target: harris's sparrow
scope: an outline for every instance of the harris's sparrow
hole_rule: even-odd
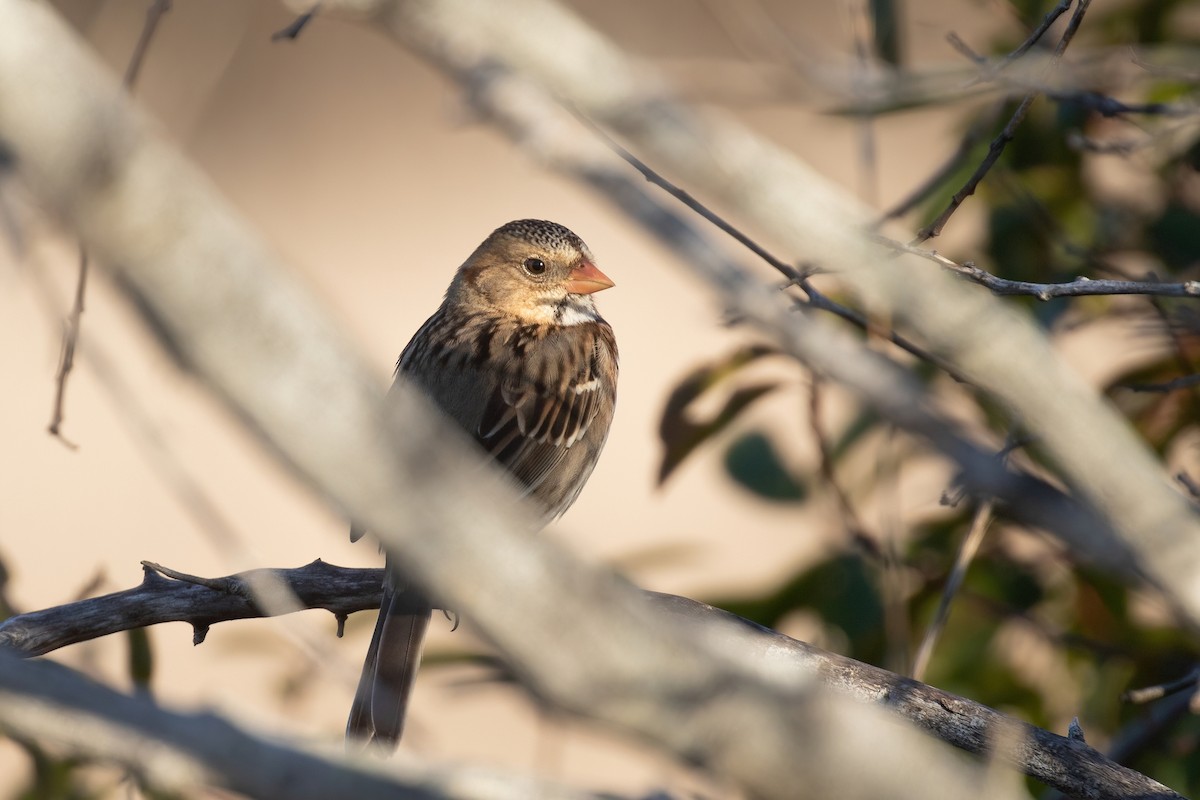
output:
[[[569,229],[549,221],[521,220],[504,225],[492,233],[459,268],[440,307],[418,331],[398,359],[397,380],[413,381],[514,477],[547,522],[564,513],[576,499],[594,467],[607,436],[615,407],[618,353],[612,329],[597,312],[592,294],[614,285],[597,267],[588,246]],[[389,569],[381,608],[347,726],[348,742],[373,742],[390,749],[399,741],[432,607],[431,602],[396,570]]]

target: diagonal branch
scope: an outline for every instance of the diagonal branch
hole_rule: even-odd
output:
[[[351,797],[363,800],[521,800],[534,797],[556,800],[618,800],[610,796],[572,790],[547,783],[482,769],[434,767],[411,760],[389,764],[332,755],[263,738],[213,714],[183,714],[162,709],[145,697],[122,695],[55,663],[22,660],[0,647],[0,730],[15,737],[49,743],[74,755],[125,765],[152,789],[169,796],[195,796],[200,786],[222,787],[241,796],[303,800]]]
[[[508,69],[517,74],[491,98],[499,120],[521,114],[535,92],[549,92],[637,147],[639,156],[733,209],[774,240],[800,254],[815,253],[877,311],[920,336],[924,349],[947,361],[1009,409],[1015,423],[1030,434],[1069,485],[1105,519],[1088,530],[1054,526],[1077,554],[1088,554],[1120,574],[1145,576],[1196,624],[1200,616],[1200,520],[1165,478],[1161,465],[1126,422],[1058,356],[1030,319],[972,287],[920,268],[907,256],[885,260],[859,234],[869,217],[856,202],[815,175],[810,168],[727,119],[701,115],[673,98],[658,77],[632,64],[617,47],[549,0],[514,0],[503,9],[461,0],[377,0],[353,3],[354,14],[435,63],[477,94],[484,76]],[[698,253],[688,250],[683,257],[739,312],[805,358],[824,363],[850,356],[845,349],[821,353],[811,346],[813,327],[803,320],[784,323],[771,296],[743,274],[694,260]],[[525,129],[512,136],[536,154],[554,130]],[[891,408],[910,430],[925,416]],[[329,2],[322,13],[334,14],[342,4]],[[847,383],[850,368],[832,374]],[[851,385],[861,392],[866,376]],[[563,45],[546,49],[547,40]]]
[[[1016,131],[1039,93],[1035,91],[1027,94],[1022,100],[999,135],[990,144],[987,154],[966,182],[953,196],[946,208],[934,220],[919,231],[915,241],[919,243],[940,235],[948,221],[967,198],[973,195],[979,184],[991,169],[1015,135]],[[1073,38],[1092,0],[1079,0],[1075,11],[1056,47],[1050,61],[1050,68],[1054,67]],[[1030,44],[1042,35],[1049,26],[1070,4],[1070,0],[1063,0],[1047,17],[1026,43]],[[1012,61],[1007,60],[1002,64],[1001,69]]]

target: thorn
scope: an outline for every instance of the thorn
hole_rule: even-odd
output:
[[[336,638],[343,638],[345,625],[348,615],[344,613],[335,613],[335,618],[337,623]]]
[[[1078,741],[1082,743],[1086,743],[1084,733],[1079,721],[1078,717],[1074,717],[1068,727],[1067,738],[1074,741]]]
[[[194,624],[193,645],[198,646],[204,642],[211,626],[204,624]]]

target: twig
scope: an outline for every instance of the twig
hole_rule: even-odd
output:
[[[875,481],[882,497],[882,507],[885,511],[880,523],[880,550],[882,557],[876,565],[879,582],[878,586],[883,615],[885,666],[897,672],[903,672],[909,663],[910,644],[912,637],[909,618],[907,576],[900,544],[906,538],[902,532],[902,497],[900,487],[900,478],[902,459],[900,452],[900,428],[894,424],[884,426],[884,437],[876,460]]]
[[[84,311],[86,288],[88,273],[88,259],[86,250],[80,245],[77,279],[73,305],[64,325],[63,336],[58,367],[55,378],[56,388],[51,420],[47,431],[71,449],[77,449],[77,445],[65,437],[61,431],[61,425],[64,419],[65,396],[68,378],[74,367],[74,358],[79,336],[82,315]]]
[[[997,295],[1018,295],[1031,296],[1046,302],[1052,298],[1107,295],[1148,295],[1168,297],[1200,297],[1200,281],[1187,281],[1180,283],[1167,283],[1136,281],[1125,281],[1101,279],[1095,280],[1081,276],[1067,283],[1048,284],[1009,280],[1000,278],[969,263],[948,268],[987,288]]]
[[[883,555],[877,541],[868,534],[849,497],[837,479],[834,468],[833,455],[830,444],[821,427],[822,381],[818,375],[810,373],[810,393],[809,416],[810,429],[819,451],[819,471],[825,483],[832,493],[838,507],[842,522],[855,544],[874,559],[878,561]]]
[[[1036,95],[1030,94],[1023,99],[1000,134],[990,142],[988,151],[983,160],[968,180],[952,197],[950,202],[937,218],[918,232],[914,242],[919,243],[939,235],[949,220],[965,200],[974,193],[979,184],[1002,154],[1008,143],[1014,138],[1016,130],[1026,115]]]
[[[1014,138],[1016,131],[1039,93],[1031,92],[1022,100],[1000,134],[990,143],[988,153],[969,179],[953,196],[949,204],[937,218],[918,232],[915,243],[923,242],[940,234],[949,220],[965,200],[971,196],[1003,152],[1009,142]],[[1056,65],[1075,34],[1091,1],[1079,0],[1079,3],[1050,60],[1051,68]],[[1060,6],[1064,12],[1070,0],[1063,0]],[[1061,13],[1057,8],[1050,13]]]
[[[144,569],[152,571],[173,580],[205,587],[226,594],[248,600],[253,600],[253,593],[248,582],[244,579],[236,576],[212,579],[193,575],[162,566],[153,562],[144,560],[140,562]]]
[[[1144,704],[1184,690],[1195,689],[1200,681],[1200,667],[1196,667],[1186,675],[1179,678],[1156,685],[1127,691],[1121,697],[1122,701],[1134,704]]]
[[[650,183],[661,189],[774,268],[805,293],[807,300],[804,305],[831,313],[872,335],[885,339],[910,354],[943,370],[960,382],[967,382],[965,377],[953,368],[892,329],[875,324],[861,312],[838,303],[814,287],[810,280],[810,274],[797,269],[771,253],[749,236],[686,191],[674,184],[627,149],[591,120],[574,109],[569,109],[605,145],[640,173]]]
[[[981,502],[977,508],[966,536],[960,546],[952,569],[949,575],[933,619],[926,630],[914,659],[911,674],[914,679],[922,680],[931,658],[933,650],[948,620],[951,604],[964,580],[969,566],[977,553],[993,516],[994,502],[989,499]]]
[[[85,299],[88,274],[88,256],[85,248],[80,244],[79,253],[79,264],[73,305],[65,324],[58,368],[55,379],[56,388],[51,420],[47,431],[71,449],[77,449],[77,445],[66,438],[61,431],[64,414],[66,386],[74,365],[74,358],[80,333],[82,318],[85,308]],[[143,27],[123,76],[123,85],[127,91],[131,91],[139,74],[144,58],[162,15],[170,9],[170,0],[154,0],[148,9]]]
[[[1038,26],[1034,29],[1024,42],[1011,52],[991,71],[993,74],[1001,72],[1031,49],[1042,37],[1057,20],[1061,16],[1070,8],[1072,0],[1060,0],[1059,4],[1049,11]]]
[[[1146,713],[1135,718],[1112,737],[1107,756],[1118,763],[1128,763],[1136,758],[1140,752],[1158,743],[1162,735],[1174,724],[1182,718],[1195,712],[1191,708],[1193,697],[1186,694],[1178,693],[1148,708]]]
[[[876,229],[886,221],[905,215],[927,199],[943,182],[957,171],[991,127],[1005,106],[1004,102],[994,103],[988,111],[980,114],[973,122],[958,144],[956,151],[921,184],[910,192],[906,197],[882,215],[872,224]]]
[[[946,35],[946,41],[953,48],[969,60],[980,66],[985,66],[988,60],[986,56],[981,55],[968,45],[957,33],[952,31]]]
[[[1036,283],[1003,279],[976,266],[971,262],[958,263],[935,251],[900,242],[876,234],[872,239],[884,246],[929,260],[978,284],[1001,296],[1032,296],[1044,302],[1054,298],[1108,295],[1144,295],[1166,297],[1200,297],[1200,281],[1187,281],[1176,283],[1098,279],[1092,279],[1082,276],[1066,283]]]
[[[122,84],[128,92],[132,90],[140,73],[144,59],[162,16],[171,9],[171,0],[153,0],[148,8],[145,21],[142,30],[124,74]]]

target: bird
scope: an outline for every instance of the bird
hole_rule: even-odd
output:
[[[546,220],[526,219],[507,223],[493,231],[458,268],[439,308],[418,330],[398,358],[395,380],[419,387],[482,448],[481,456],[491,458],[510,474],[536,512],[540,527],[562,515],[576,500],[594,468],[608,435],[615,408],[619,357],[613,330],[598,312],[592,295],[615,285],[597,266],[588,245],[567,227]],[[433,606],[428,593],[389,561],[381,606],[347,724],[347,746],[368,746],[387,754],[398,746]],[[359,539],[363,532],[352,525],[351,540]]]

